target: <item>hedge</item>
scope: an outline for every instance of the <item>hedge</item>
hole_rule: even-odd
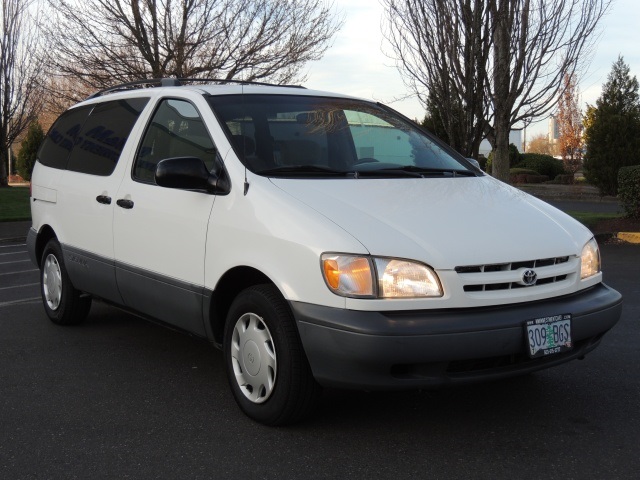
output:
[[[545,175],[531,174],[510,174],[510,184],[526,184],[543,183],[549,180],[549,177]]]
[[[538,174],[547,176],[551,179],[555,179],[557,175],[564,174],[565,172],[562,162],[549,155],[534,153],[525,153],[520,155],[520,160],[516,167],[519,168],[525,168],[535,170]]]
[[[539,183],[549,180],[547,176],[542,176],[538,174],[535,170],[524,168],[510,168],[510,176],[509,180],[511,184]]]
[[[618,197],[628,217],[635,218],[640,218],[640,165],[634,165],[636,166],[621,167],[618,172]]]
[[[516,147],[512,142],[509,146],[509,163],[510,167],[514,167],[520,160],[521,155]],[[492,173],[492,162],[494,154],[494,149],[489,154],[487,159],[483,168],[484,171],[490,174]]]
[[[522,168],[511,168],[510,170],[510,174],[512,175],[523,174],[534,175],[538,175],[538,172],[532,169]]]
[[[558,184],[567,185],[575,183],[574,175],[572,174],[560,174],[560,175],[555,176],[554,183]]]

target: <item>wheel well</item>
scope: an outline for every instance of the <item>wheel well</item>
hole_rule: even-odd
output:
[[[40,230],[37,236],[35,248],[36,258],[38,266],[39,267],[42,265],[40,265],[45,246],[52,238],[57,238],[54,231],[49,225],[44,225]]]
[[[230,307],[233,301],[238,294],[245,289],[252,286],[262,284],[274,284],[271,280],[261,272],[251,267],[236,267],[223,275],[213,293],[210,310],[210,320],[215,342],[219,344],[222,343],[225,321]]]

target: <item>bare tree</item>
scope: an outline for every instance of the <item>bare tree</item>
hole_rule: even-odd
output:
[[[0,188],[7,185],[8,168],[7,164],[11,145],[36,117],[42,105],[40,78],[40,63],[35,54],[38,50],[39,37],[34,30],[35,20],[30,11],[35,2],[31,0],[1,0],[1,13],[2,33],[0,37]]]
[[[564,90],[560,96],[558,103],[558,113],[556,118],[558,123],[559,135],[558,143],[561,156],[567,173],[575,174],[581,166],[582,162],[582,135],[583,131],[582,120],[582,114],[579,104],[579,98],[575,79],[575,75],[567,75],[563,78]]]
[[[309,61],[319,59],[325,51],[331,38],[341,25],[333,13],[333,5],[322,0],[87,0],[80,2],[69,0],[49,0],[56,21],[51,23],[50,37],[54,43],[50,63],[54,72],[63,76],[82,80],[85,85],[93,89],[133,80],[164,77],[214,77],[224,79],[263,80],[286,83],[298,80],[300,70]]]
[[[410,31],[402,35],[387,35],[402,71],[416,86],[424,89],[449,77],[455,77],[451,81],[465,87],[460,91],[461,99],[472,95],[467,89],[479,89],[478,85],[462,81],[468,77],[460,69],[452,68],[435,72],[441,76],[439,80],[424,79],[426,75],[433,76],[428,67],[419,66],[418,62],[438,65],[444,62],[436,56],[460,57],[460,50],[451,50],[451,44],[489,44],[489,55],[471,60],[462,58],[470,67],[483,71],[482,97],[484,102],[482,130],[494,149],[493,176],[508,182],[509,174],[508,146],[510,130],[516,125],[521,125],[546,114],[554,107],[559,94],[564,88],[562,81],[565,74],[575,75],[586,65],[593,44],[598,23],[609,7],[610,0],[441,0],[433,2],[447,6],[433,12],[457,12],[465,8],[481,18],[485,29],[455,29],[446,21],[416,23],[407,13],[407,8],[432,0],[383,0],[387,8],[387,20],[391,32],[404,28]],[[420,58],[406,54],[417,46],[418,51],[425,54]],[[428,50],[420,42],[434,44]],[[457,41],[450,38],[460,37]]]
[[[484,137],[484,119],[487,115],[484,88],[491,36],[488,18],[489,12],[483,0],[383,0],[387,15],[387,27],[385,34],[393,49],[404,78],[409,88],[417,95],[425,109],[432,114],[432,121],[441,123],[451,146],[466,156],[477,157],[479,146]]]

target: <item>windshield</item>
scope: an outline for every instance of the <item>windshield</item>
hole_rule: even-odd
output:
[[[394,113],[374,104],[356,100],[305,96],[261,95],[210,96],[210,102],[219,119],[223,122],[239,157],[248,168],[255,173],[270,176],[335,176],[340,174],[355,176],[392,176],[421,177],[447,173],[451,176],[476,174],[470,166],[455,158],[443,147],[413,125]]]

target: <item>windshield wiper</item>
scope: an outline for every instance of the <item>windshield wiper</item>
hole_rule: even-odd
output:
[[[283,166],[257,171],[256,174],[267,176],[339,176],[343,177],[349,175],[353,175],[354,172],[334,170],[327,167],[312,165],[292,165],[290,166]]]
[[[357,177],[369,177],[373,176],[376,177],[400,177],[419,178],[423,178],[423,175],[405,167],[401,167],[395,168],[386,168],[367,170],[358,170],[355,172]]]
[[[457,169],[453,168],[439,168],[417,167],[414,165],[408,165],[401,167],[382,168],[375,170],[359,171],[358,175],[363,176],[367,175],[376,176],[383,176],[390,175],[397,176],[416,177],[420,178],[438,176],[461,177],[474,177],[477,175],[470,170]]]

